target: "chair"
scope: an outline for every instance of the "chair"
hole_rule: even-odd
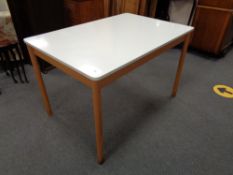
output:
[[[17,42],[13,42],[9,40],[5,39],[1,38],[3,39],[0,39],[0,61],[2,68],[9,77],[10,74],[12,78],[14,82],[14,83],[18,83],[18,82],[15,77],[14,73],[15,67],[18,74],[19,78],[19,79],[21,83],[28,82],[28,80],[25,71],[22,56]],[[21,68],[23,73],[24,79],[22,78],[20,68]]]

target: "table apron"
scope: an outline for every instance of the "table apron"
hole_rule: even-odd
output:
[[[146,55],[134,62],[129,64],[126,66],[113,73],[105,78],[102,79],[97,82],[98,86],[103,87],[109,84],[113,81],[128,73],[132,71],[138,67],[151,60],[158,56],[167,50],[172,48],[185,41],[185,39],[191,34],[189,33],[188,33],[170,42],[163,46],[162,46],[154,51]]]
[[[74,78],[78,80],[84,84],[89,87],[93,87],[94,82],[71,68],[58,61],[57,61],[49,56],[38,50],[32,47],[28,46],[28,50],[29,48],[33,53],[34,55],[47,62],[54,66],[58,69],[69,75]]]
[[[127,65],[126,66],[111,74],[100,80],[95,81],[87,78],[78,72],[58,61],[54,59],[33,47],[29,46],[27,46],[31,51],[34,55],[47,62],[54,66],[65,73],[76,79],[80,81],[87,86],[93,88],[97,86],[101,88],[109,84],[115,80],[128,73],[132,71],[143,64],[153,59],[157,56],[169,49],[170,49],[181,43],[185,41],[185,39],[189,36],[191,32],[185,34],[161,47],[144,56],[136,61]]]

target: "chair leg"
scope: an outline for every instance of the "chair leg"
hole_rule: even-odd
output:
[[[20,62],[20,65],[22,69],[25,80],[27,83],[29,82],[27,78],[25,70],[23,61],[20,50],[19,49],[18,45],[16,45],[16,50],[18,54]]]
[[[22,80],[21,73],[20,73],[18,61],[17,62],[16,56],[13,49],[10,49],[9,51],[11,54],[15,64],[17,72],[18,72],[19,78],[22,84],[23,83],[25,82]]]
[[[5,51],[4,54],[6,59],[7,69],[11,70],[10,71],[11,76],[14,82],[14,83],[18,83],[18,82],[15,78],[14,74],[13,70],[14,72],[13,66],[10,62],[10,57],[7,51]]]
[[[0,64],[2,68],[2,69],[5,73],[4,64],[3,66],[4,60],[2,54],[0,52]]]
[[[0,57],[2,64],[1,63],[3,71],[5,72],[7,76],[11,76],[10,75],[7,69],[6,60],[3,55],[4,54],[0,53]]]

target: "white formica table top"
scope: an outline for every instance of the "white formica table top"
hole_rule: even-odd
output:
[[[151,52],[157,49],[183,35],[193,30],[193,27],[173,23],[141,16],[126,13],[123,14],[71,27],[23,39],[27,44],[69,67],[88,78],[95,81],[105,77]]]

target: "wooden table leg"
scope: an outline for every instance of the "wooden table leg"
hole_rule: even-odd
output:
[[[104,160],[103,153],[103,133],[102,122],[101,99],[101,90],[98,86],[94,86],[92,89],[93,100],[94,118],[95,122],[96,138],[97,156],[97,162],[100,164],[102,164]]]
[[[41,74],[37,58],[33,53],[33,52],[29,46],[28,49],[30,55],[31,61],[33,65],[34,70],[39,86],[39,87],[41,91],[42,96],[45,108],[49,116],[52,116],[52,112],[48,97],[46,90]]]
[[[189,34],[187,34],[186,39],[185,39],[183,47],[181,53],[178,66],[177,70],[176,75],[175,81],[173,87],[172,96],[174,97],[176,96],[179,84],[181,75],[183,68],[185,58],[189,44],[190,38],[191,35]]]

